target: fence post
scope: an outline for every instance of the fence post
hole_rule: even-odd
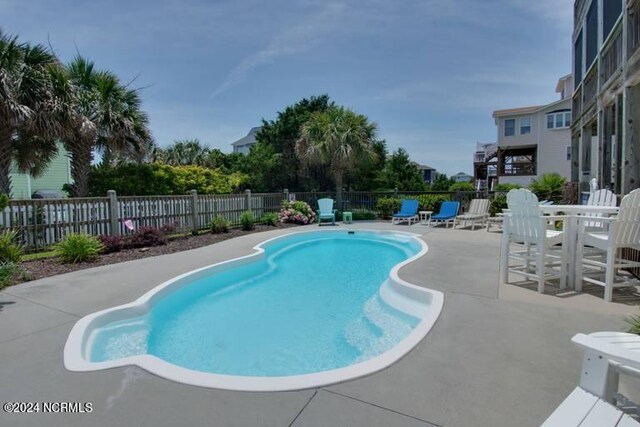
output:
[[[250,189],[246,189],[245,192],[245,205],[246,209],[245,210],[253,212],[252,211],[251,195],[251,191]]]
[[[191,202],[192,226],[192,235],[197,235],[199,230],[199,226],[198,203],[198,195],[196,190],[190,190],[189,194],[190,194],[191,198],[190,202]]]
[[[283,192],[284,194],[284,199],[287,203],[289,200],[289,191],[286,187]]]
[[[398,187],[394,188],[393,193],[393,197],[396,198],[398,197],[398,188],[396,188]]]
[[[108,190],[107,194],[109,207],[108,211],[109,221],[110,226],[109,229],[109,235],[114,236],[120,235],[120,231],[118,222],[118,216],[117,195],[115,190]]]

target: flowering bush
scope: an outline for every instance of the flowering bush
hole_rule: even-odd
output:
[[[305,225],[315,222],[316,214],[306,202],[301,201],[283,202],[281,210],[279,214],[279,221],[282,223],[291,223]]]

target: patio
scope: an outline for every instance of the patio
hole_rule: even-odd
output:
[[[23,426],[120,426],[143,425],[168,426],[425,426],[538,426],[577,384],[582,354],[569,340],[575,333],[625,329],[624,315],[638,313],[640,294],[615,291],[613,304],[603,301],[601,288],[581,293],[560,293],[549,287],[545,295],[538,294],[533,285],[498,285],[499,233],[426,227],[420,224],[409,227],[376,222],[358,223],[348,228],[389,228],[420,233],[431,249],[426,256],[401,270],[400,275],[408,281],[445,292],[445,307],[433,330],[410,354],[378,374],[319,389],[277,393],[246,393],[198,388],[164,380],[133,367],[86,373],[67,373],[62,364],[62,350],[70,328],[79,318],[91,312],[132,301],[161,282],[192,269],[248,253],[256,243],[291,230],[279,230],[249,235],[190,251],[80,271],[13,287],[0,292],[0,402],[68,401],[93,403],[92,414],[0,414],[0,425]]]

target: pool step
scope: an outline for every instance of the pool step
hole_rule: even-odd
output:
[[[380,298],[378,293],[365,302],[363,312],[363,316],[359,318],[350,325],[345,332],[345,338],[349,344],[358,349],[361,354],[357,361],[365,360],[382,353],[395,345],[412,330],[412,326],[395,316]]]

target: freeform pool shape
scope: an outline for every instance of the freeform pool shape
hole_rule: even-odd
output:
[[[443,293],[410,284],[399,278],[397,272],[401,267],[425,254],[428,247],[417,235],[399,232],[357,231],[352,234],[336,229],[328,231],[298,232],[268,240],[255,247],[253,254],[193,271],[165,282],[131,303],[94,313],[83,318],[73,327],[64,350],[64,366],[71,371],[90,371],[130,365],[136,365],[161,377],[197,386],[246,391],[280,391],[316,387],[355,378],[375,372],[392,364],[413,348],[429,331],[437,319],[443,306]]]

